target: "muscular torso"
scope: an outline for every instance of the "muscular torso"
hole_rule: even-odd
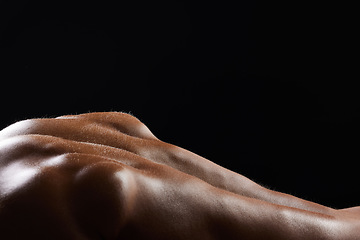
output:
[[[19,122],[0,132],[0,232],[4,239],[49,239],[87,239],[127,239],[139,239],[143,237],[149,239],[188,239],[192,237],[199,239],[208,233],[203,233],[210,223],[203,220],[208,210],[199,209],[200,202],[209,201],[209,197],[201,193],[210,186],[204,182],[167,164],[179,155],[187,155],[192,154],[184,150],[157,140],[146,126],[130,115],[119,113],[94,113],[78,116],[66,116],[55,119],[33,119]],[[175,162],[170,165],[179,164]]]
[[[0,132],[0,239],[221,239],[303,239],[295,237],[289,238],[283,227],[275,226],[291,213],[312,217],[317,216],[330,224],[338,224],[336,219],[331,215],[334,210],[284,194],[272,192],[254,183],[243,176],[230,171],[186,150],[158,140],[143,123],[130,115],[121,113],[93,113],[73,116],[65,116],[54,119],[37,119],[21,121],[12,125]]]

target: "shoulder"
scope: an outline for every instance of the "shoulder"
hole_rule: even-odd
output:
[[[139,133],[126,123],[121,123],[122,116],[136,126],[141,126],[141,122],[131,116],[114,113],[113,118],[100,120],[95,118],[109,118],[109,115],[96,114],[79,117],[72,121],[69,117],[54,119],[34,119],[22,121],[14,124],[0,132],[0,238],[11,239],[33,238],[38,239],[48,239],[50,235],[54,239],[80,239],[101,237],[106,238],[114,238],[120,230],[130,209],[128,205],[136,190],[131,171],[124,165],[110,157],[119,155],[123,158],[131,158],[132,155],[123,154],[122,150],[93,143],[87,143],[71,139],[67,139],[56,134],[72,134],[72,130],[84,127],[103,127],[107,129],[112,127],[106,125],[113,124],[113,128],[120,126],[128,127],[129,134],[144,134],[142,129]],[[120,115],[117,119],[114,115]],[[108,156],[101,154],[106,152]]]
[[[118,131],[131,136],[147,139],[156,139],[156,138],[147,127],[145,124],[135,117],[129,114],[118,112],[96,112],[94,113],[90,113],[75,115],[68,115],[55,118],[47,118],[29,119],[17,122],[0,131],[0,141],[9,137],[19,135],[33,134],[50,135],[56,135],[60,132],[71,134],[71,131],[75,131],[83,128],[92,127],[99,127],[105,129]]]

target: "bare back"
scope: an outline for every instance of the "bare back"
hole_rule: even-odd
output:
[[[113,113],[94,113],[48,119],[35,119],[18,122],[0,132],[0,238],[5,239],[199,239],[317,239],[332,239],[339,234],[343,221],[356,222],[352,214],[342,215],[335,210],[288,195],[267,190],[243,176],[221,167],[197,155],[179,147],[158,140],[144,124],[130,114]],[[291,232],[294,224],[304,225],[308,232]],[[347,230],[352,231],[358,224],[350,224]]]

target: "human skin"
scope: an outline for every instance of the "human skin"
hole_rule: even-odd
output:
[[[0,131],[0,239],[112,239],[224,239],[259,240],[268,239],[281,240],[306,239],[353,240],[360,239],[360,207],[338,210],[327,207],[289,195],[269,190],[241,175],[224,168],[202,157],[184,149],[157,139],[145,125],[131,115],[115,112],[63,116],[50,119],[32,119],[18,122]]]

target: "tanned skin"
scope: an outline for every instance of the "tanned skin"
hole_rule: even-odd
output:
[[[110,112],[64,116],[52,119],[33,119],[18,122],[0,131],[0,239],[12,240],[23,239],[52,240],[77,239],[81,240],[100,239],[116,240],[124,239],[145,240],[158,239],[187,240],[191,239],[290,240],[318,239],[331,240],[360,240],[360,208],[337,210],[297,198],[293,196],[269,190],[241,175],[224,168],[202,157],[184,149],[164,142],[156,138],[146,126],[133,116],[124,113]]]

